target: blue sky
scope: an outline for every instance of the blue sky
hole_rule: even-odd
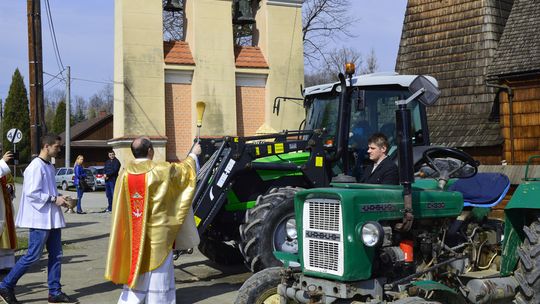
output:
[[[114,5],[114,0],[75,1],[49,0],[59,47],[64,66],[71,66],[72,77],[110,83],[113,78]],[[393,71],[397,54],[406,4],[406,0],[351,0],[353,13],[360,20],[353,29],[357,37],[344,39],[340,44],[357,49],[365,56],[373,48],[378,59],[379,71]],[[13,1],[3,0],[0,4],[0,99],[6,99],[13,72],[18,67],[24,77],[28,88],[28,61],[26,1],[18,0]],[[59,70],[53,51],[45,10],[45,2],[41,0],[42,6],[42,15],[44,71],[51,74],[57,74]],[[87,98],[102,88],[104,84],[77,80],[72,82],[72,96],[80,95]],[[64,87],[63,83],[54,80],[45,85],[45,91]],[[46,83],[52,78],[45,75],[44,82]]]

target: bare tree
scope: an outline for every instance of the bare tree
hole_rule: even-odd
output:
[[[357,50],[345,47],[332,50],[327,53],[325,61],[319,63],[319,65],[310,70],[312,72],[306,72],[304,82],[306,87],[316,85],[338,81],[337,75],[344,72],[346,62],[347,63],[355,63],[357,74],[367,74],[376,72],[378,68],[377,59],[373,48],[364,63],[362,54]]]
[[[362,74],[368,74],[376,72],[378,68],[378,64],[374,49],[372,48],[366,60],[366,64],[362,66],[361,65],[360,72]]]
[[[304,58],[307,65],[314,67],[318,65],[320,60],[325,61],[328,53],[326,46],[328,45],[329,40],[335,42],[339,41],[345,37],[354,37],[354,34],[350,31],[350,27],[356,23],[358,19],[350,14],[351,0],[306,0],[303,5],[303,28]]]
[[[100,112],[112,113],[113,107],[113,87],[111,84],[107,84],[99,91],[91,96],[88,101],[86,109],[87,118],[91,119],[97,117]]]
[[[328,53],[326,63],[325,65],[327,70],[336,75],[340,73],[344,73],[345,63],[353,63],[359,67],[362,65],[362,58],[361,53],[351,48],[344,47],[342,48],[333,50]]]

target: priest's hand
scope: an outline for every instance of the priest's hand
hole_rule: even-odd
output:
[[[202,153],[202,149],[199,143],[195,143],[195,144],[190,152],[191,153],[192,153],[198,156],[199,155]]]
[[[11,151],[7,151],[3,156],[2,159],[7,163],[13,159],[14,155]]]

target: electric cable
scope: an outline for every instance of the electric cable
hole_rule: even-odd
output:
[[[51,36],[52,43],[56,61],[62,78],[63,78],[65,82],[65,79],[62,73],[65,69],[60,53],[58,45],[55,31],[54,24],[50,7],[49,0],[45,0],[46,7],[46,14],[48,22],[49,27],[49,31]]]

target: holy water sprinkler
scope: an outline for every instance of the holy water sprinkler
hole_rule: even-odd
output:
[[[205,103],[201,101],[200,101],[196,103],[197,115],[197,123],[196,121],[197,129],[197,142],[199,142],[200,136],[200,129],[202,126],[202,121],[205,109]]]

